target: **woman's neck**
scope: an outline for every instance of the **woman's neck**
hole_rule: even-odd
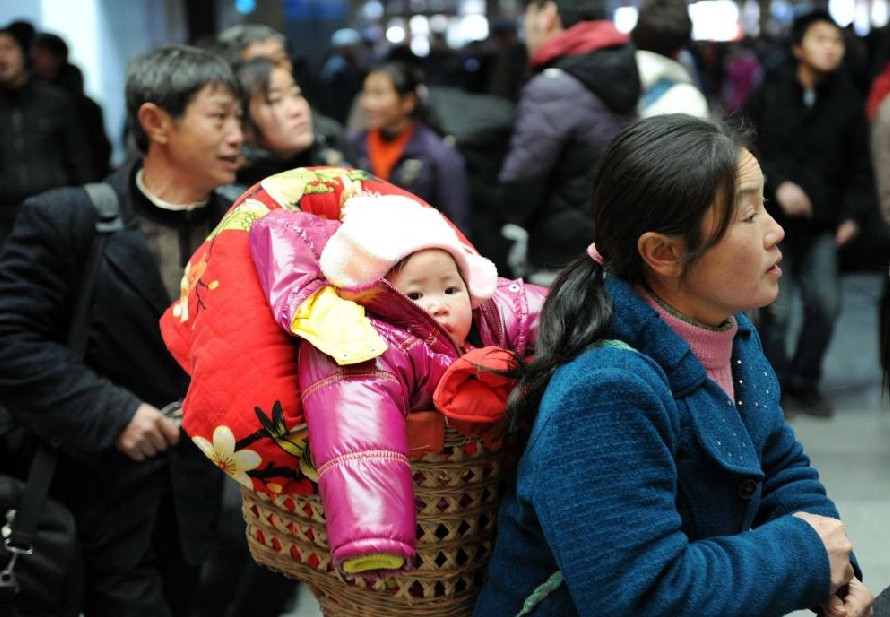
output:
[[[413,120],[407,119],[385,127],[380,127],[378,130],[382,139],[389,141],[393,140],[399,137],[404,131],[413,126]]]
[[[681,316],[686,320],[708,328],[719,329],[733,315],[716,313],[696,306],[680,288],[680,282],[676,279],[658,279],[650,278],[647,282],[649,294],[658,299],[660,303],[670,308],[671,311]]]
[[[667,325],[672,330],[689,345],[689,348],[705,369],[707,376],[720,386],[730,399],[734,399],[734,388],[732,378],[731,362],[733,339],[739,327],[732,317],[724,322],[718,329],[691,319],[675,310],[656,295],[639,287],[637,291]]]

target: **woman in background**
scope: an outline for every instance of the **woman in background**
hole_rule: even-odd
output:
[[[242,190],[273,174],[299,167],[323,165],[349,165],[353,163],[352,147],[339,126],[333,120],[320,118],[314,114],[300,88],[295,82],[288,66],[262,56],[236,64],[234,68],[242,88],[242,108],[245,126],[245,161],[236,178]]]
[[[368,128],[357,133],[353,139],[359,167],[412,193],[441,211],[468,236],[470,231],[469,198],[464,160],[454,147],[446,143],[434,130],[435,124],[425,103],[426,92],[421,69],[403,61],[385,61],[371,70],[365,79],[360,99],[360,107]]]

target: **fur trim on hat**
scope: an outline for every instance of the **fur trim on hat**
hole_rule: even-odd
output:
[[[343,223],[328,241],[320,257],[320,266],[326,278],[337,287],[356,287],[370,284],[386,276],[392,267],[405,257],[420,250],[437,248],[449,252],[454,258],[458,268],[466,283],[474,308],[492,296],[497,284],[497,269],[491,261],[483,257],[467,242],[460,237],[455,229],[439,211],[402,195],[361,194],[347,200],[343,206]]]

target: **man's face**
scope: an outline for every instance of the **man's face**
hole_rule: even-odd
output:
[[[839,28],[830,23],[822,21],[816,21],[809,26],[802,38],[801,43],[793,47],[793,53],[798,62],[812,70],[823,73],[835,71],[840,65],[844,56],[845,47],[843,34]]]
[[[239,101],[232,92],[222,86],[206,85],[187,107],[183,116],[174,122],[168,136],[169,157],[177,169],[188,170],[189,182],[196,191],[205,193],[234,181],[243,134],[241,128],[241,111]]]
[[[395,133],[400,132],[410,120],[415,106],[416,98],[414,94],[402,94],[398,93],[392,78],[387,72],[382,70],[369,73],[365,79],[359,101],[362,112],[369,127]]]
[[[537,49],[555,33],[554,28],[559,25],[558,10],[553,2],[540,3],[535,0],[526,5],[523,23],[524,39],[529,56],[533,55]]]
[[[17,87],[23,83],[26,77],[24,53],[15,38],[8,34],[0,34],[0,83],[7,86]]]
[[[532,56],[546,39],[544,32],[543,16],[544,10],[544,6],[538,6],[538,2],[530,2],[525,8],[525,15],[522,22],[522,29],[525,34],[525,47],[528,51],[528,55]]]
[[[62,59],[43,47],[34,46],[31,59],[32,63],[32,70],[36,78],[42,81],[52,81],[57,75],[62,64]]]

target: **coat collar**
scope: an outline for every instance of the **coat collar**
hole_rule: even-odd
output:
[[[762,413],[766,413],[777,395],[769,390],[769,380],[756,378],[756,372],[765,370],[747,348],[752,341],[753,327],[743,314],[735,314],[738,328],[733,345],[733,372],[737,382],[736,401],[730,400],[718,385],[708,380],[706,371],[683,339],[673,331],[627,282],[615,277],[607,277],[606,286],[612,299],[613,319],[609,337],[622,340],[657,363],[666,375],[673,397],[678,405],[688,407],[688,416],[702,446],[718,464],[731,471],[756,477],[762,477],[752,431],[757,432]],[[741,362],[742,356],[756,365],[747,366]]]
[[[612,300],[613,316],[609,337],[621,340],[653,359],[665,372],[675,397],[682,397],[692,390],[701,386],[707,379],[706,370],[695,356],[687,343],[662,320],[654,309],[645,302],[628,283],[614,276],[608,276],[605,283]],[[737,314],[738,331],[734,343],[734,349],[740,340],[747,341],[751,335],[752,325],[742,314]]]
[[[110,237],[105,250],[105,257],[122,278],[127,279],[133,287],[149,305],[159,312],[163,312],[172,303],[161,279],[158,266],[139,227],[138,216],[145,215],[162,224],[175,226],[179,223],[175,215],[182,215],[187,213],[163,211],[152,204],[136,186],[135,175],[141,167],[141,160],[121,168],[106,180],[118,194],[124,228]],[[203,212],[197,215],[204,220],[210,217],[220,218],[226,207],[225,201],[214,193]]]
[[[362,306],[372,315],[397,328],[408,331],[411,335],[425,342],[435,353],[448,353],[458,356],[460,352],[445,330],[427,313],[421,309],[405,296],[390,285],[384,278],[367,286],[351,288],[340,288],[339,294],[342,298],[353,301]]]
[[[413,132],[405,144],[400,160],[407,158],[423,158],[428,152],[430,147],[429,144],[430,138],[433,134],[431,129],[426,126],[422,121],[415,119],[413,125]],[[368,136],[370,131],[367,129],[363,129],[357,142],[362,156],[368,157]]]

